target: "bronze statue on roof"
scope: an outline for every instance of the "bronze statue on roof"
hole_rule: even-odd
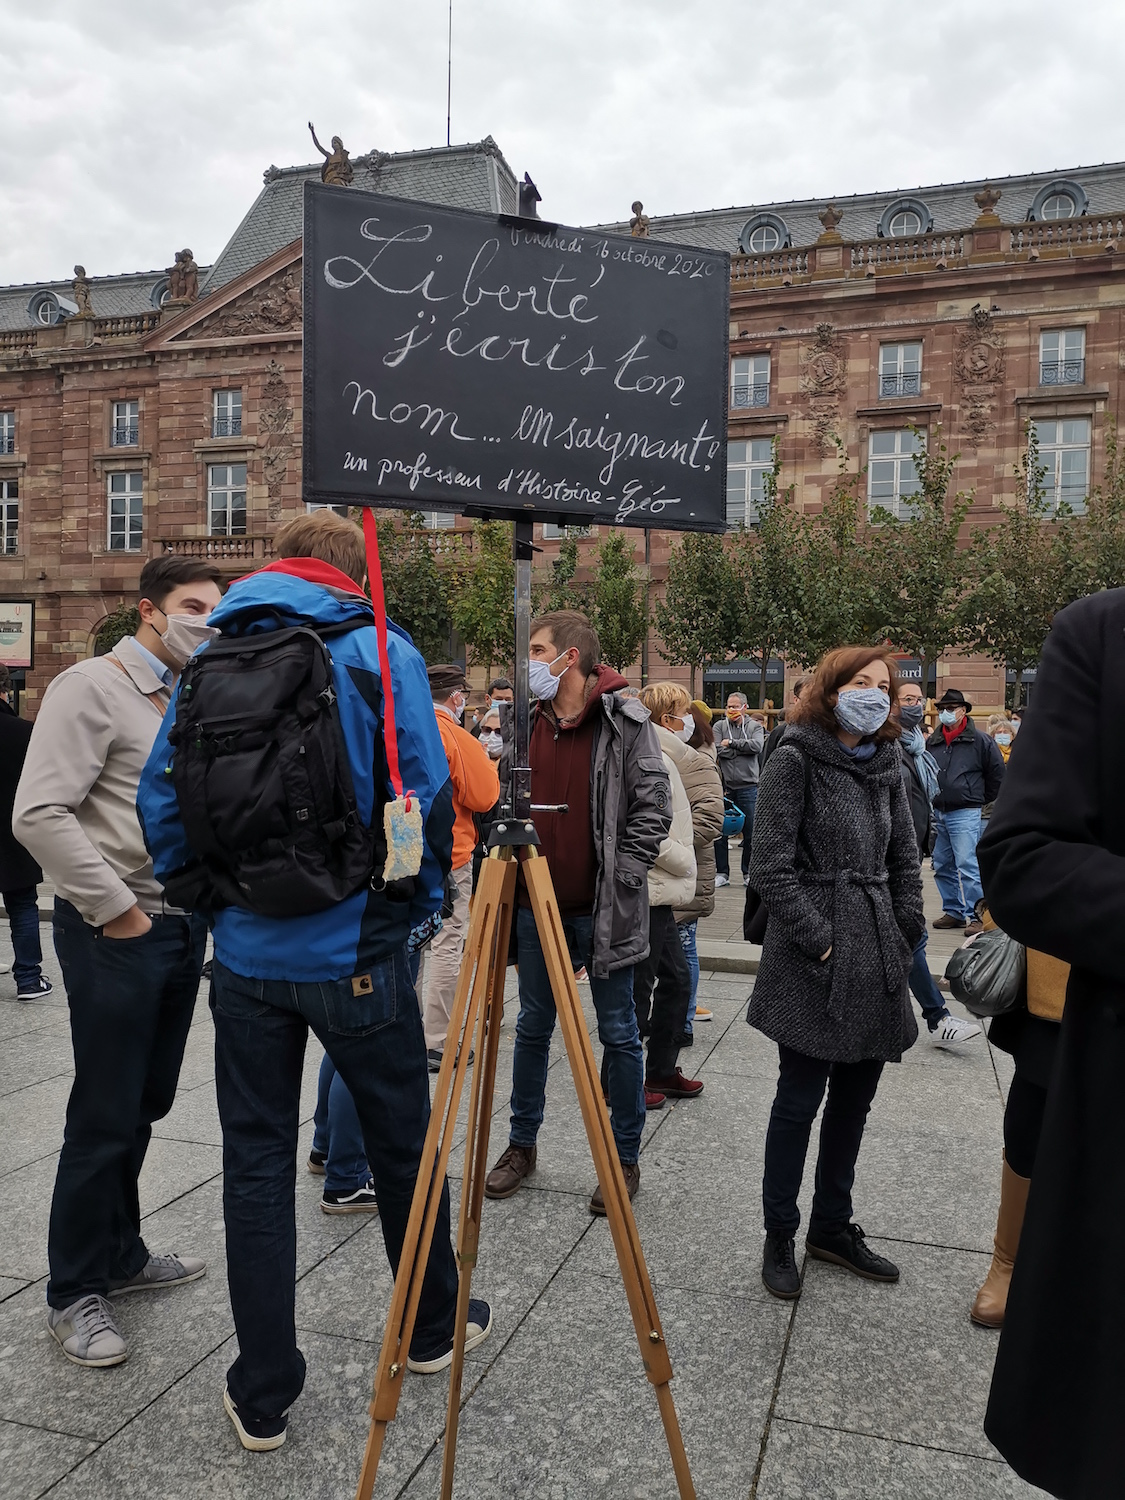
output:
[[[649,218],[643,211],[643,203],[638,200],[633,202],[632,207],[633,217],[630,222],[630,232],[633,237],[649,237]]]
[[[354,170],[348,151],[343,145],[341,138],[337,136],[331,137],[332,151],[328,151],[318,141],[312,121],[307,123],[315,147],[325,159],[321,172],[322,182],[329,185],[347,186],[351,184],[354,178]]]

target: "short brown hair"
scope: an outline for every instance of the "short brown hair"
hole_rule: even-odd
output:
[[[839,727],[831,698],[858,673],[876,661],[882,661],[889,670],[889,701],[893,706],[898,696],[899,680],[895,658],[886,648],[872,646],[844,646],[830,651],[821,659],[791,714],[792,722],[816,724],[827,732],[835,735]],[[877,744],[897,739],[901,732],[898,722],[890,716],[872,738]]]
[[[279,558],[315,558],[332,565],[362,587],[367,573],[365,548],[362,533],[354,523],[331,510],[323,509],[298,516],[283,525],[274,538],[274,553]]]
[[[640,693],[640,701],[649,711],[654,723],[659,724],[665,715],[680,717],[690,709],[691,699],[687,689],[678,684],[668,681],[648,684]]]
[[[140,575],[138,597],[148,600],[159,608],[175,589],[191,583],[210,582],[222,589],[222,575],[217,566],[205,559],[188,557],[169,553],[152,559],[145,563]]]
[[[583,676],[590,676],[600,659],[600,642],[596,631],[585,616],[577,611],[561,610],[543,614],[531,623],[531,636],[545,630],[549,633],[558,653],[571,649],[579,650],[579,669]]]

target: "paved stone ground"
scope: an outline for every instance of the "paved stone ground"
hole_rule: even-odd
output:
[[[987,1263],[999,1178],[1002,1100],[1009,1069],[981,1038],[956,1057],[921,1043],[884,1077],[857,1170],[856,1217],[903,1269],[897,1288],[875,1286],[811,1261],[799,1304],[773,1301],[759,1282],[761,1149],[775,1078],[775,1049],[744,1023],[748,977],[707,973],[701,996],[716,1014],[684,1061],[708,1084],[702,1097],[648,1118],[636,1212],[676,1373],[673,1389],[700,1500],[1011,1499],[1036,1494],[1007,1470],[980,1430],[997,1336],[970,1326],[966,1310]],[[215,1108],[209,1015],[201,997],[174,1110],[158,1127],[140,1185],[149,1244],[208,1256],[208,1277],[191,1287],[120,1302],[131,1359],[116,1370],[85,1372],[65,1362],[44,1328],[46,1221],[71,1069],[64,999],[18,1006],[9,976],[0,987],[0,1496],[16,1500],[49,1494],[57,1500],[344,1500],[353,1493],[367,1428],[366,1408],[391,1284],[377,1224],[322,1216],[316,1179],[300,1172],[298,1320],[310,1373],[280,1452],[244,1454],[221,1408],[222,1378],[234,1352],[223,1259],[220,1130]],[[456,1495],[474,1500],[662,1500],[675,1492],[654,1398],[644,1379],[607,1228],[586,1212],[593,1175],[562,1048],[556,1045],[534,1186],[504,1204],[487,1204],[476,1290],[494,1302],[495,1333],[467,1362]],[[376,1496],[426,1500],[438,1495],[445,1384],[409,1376],[381,1468]],[[493,1156],[503,1142],[515,1003],[510,999],[502,1044]],[[726,895],[711,925],[719,939],[740,911],[741,889]],[[311,1117],[318,1050],[307,1056],[303,1118]]]

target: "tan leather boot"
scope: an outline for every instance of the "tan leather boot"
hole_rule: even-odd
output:
[[[1030,1180],[1019,1176],[1011,1169],[1005,1157],[1003,1162],[1002,1188],[992,1262],[985,1280],[978,1292],[970,1312],[971,1320],[977,1325],[990,1328],[1000,1328],[1003,1324],[1009,1288],[1025,1212]]]

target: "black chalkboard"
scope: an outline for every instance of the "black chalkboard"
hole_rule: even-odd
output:
[[[393,506],[702,531],[725,530],[729,255],[441,207],[307,182],[304,206],[304,494],[306,501]]]

